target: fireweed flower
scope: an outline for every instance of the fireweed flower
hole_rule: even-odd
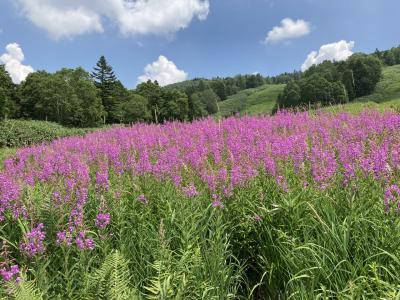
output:
[[[56,244],[60,246],[60,245],[64,245],[68,247],[70,247],[72,244],[73,239],[70,233],[67,233],[66,231],[62,231],[57,233]]]
[[[139,201],[144,204],[148,204],[148,199],[146,198],[144,194],[142,194],[138,196],[138,201]]]
[[[288,192],[289,191],[288,186],[286,180],[283,176],[277,176],[276,178],[276,182],[279,187],[285,192]]]
[[[25,241],[20,243],[20,249],[23,254],[30,258],[42,253],[46,250],[45,249],[43,242],[45,237],[45,233],[43,230],[44,226],[41,222],[39,225],[26,234]]]
[[[87,238],[86,236],[86,232],[84,231],[82,231],[78,233],[78,235],[75,240],[77,247],[80,250],[93,250],[95,246],[94,241],[92,238]]]
[[[225,206],[224,205],[220,200],[217,200],[212,203],[212,207],[215,208],[224,209]]]
[[[198,196],[199,194],[194,184],[192,183],[186,187],[183,187],[182,189],[184,193],[188,198],[192,198]]]
[[[1,276],[3,281],[6,282],[13,280],[11,279],[19,280],[19,277],[16,275],[19,275],[20,272],[19,267],[18,265],[12,265],[12,266],[8,268],[4,267],[0,269],[0,276]]]
[[[99,228],[100,229],[104,229],[110,222],[110,214],[108,213],[99,213],[96,218],[95,222],[95,226]]]
[[[385,211],[388,212],[390,211],[390,203],[392,202],[396,202],[397,200],[397,210],[400,210],[400,188],[396,185],[392,185],[386,189],[385,192],[384,203],[385,207]]]
[[[38,183],[55,187],[56,192],[52,196],[56,209],[64,209],[69,219],[55,238],[58,245],[75,245],[81,249],[94,248],[93,240],[80,234],[86,226],[84,217],[87,212],[87,203],[90,191],[94,189],[100,193],[119,187],[119,182],[112,188],[113,180],[121,176],[149,176],[161,181],[170,181],[188,197],[195,197],[201,187],[211,194],[219,194],[226,198],[231,196],[234,190],[246,184],[260,174],[276,182],[281,191],[288,191],[288,178],[280,176],[286,174],[286,170],[293,170],[297,180],[289,181],[293,184],[307,182],[310,190],[316,187],[330,188],[336,179],[342,179],[345,186],[357,186],[358,180],[372,177],[383,187],[397,179],[400,166],[400,116],[395,113],[380,114],[374,111],[365,111],[358,115],[318,113],[317,117],[306,112],[298,113],[281,112],[272,117],[231,117],[218,122],[208,119],[185,123],[172,122],[161,125],[137,124],[128,128],[114,128],[89,134],[84,137],[73,137],[61,139],[47,144],[19,149],[14,157],[6,160],[0,173],[0,222],[5,221],[6,217],[32,219],[23,190]],[[40,244],[41,234],[33,230],[32,235],[21,238],[21,249],[32,255],[41,250]],[[398,187],[390,186],[385,193],[385,209],[389,210],[393,202],[399,206],[400,192]],[[99,215],[91,225],[101,228],[108,225],[108,217]],[[220,208],[224,206],[219,196],[212,198],[213,207]],[[196,185],[181,186],[188,177],[196,179]],[[136,199],[145,205],[149,202],[143,193]],[[98,212],[107,211],[99,203]]]
[[[99,169],[96,174],[96,186],[99,191],[107,191],[109,188],[109,172],[108,167],[105,163],[101,162],[99,166]]]

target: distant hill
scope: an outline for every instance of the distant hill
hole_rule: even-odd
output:
[[[259,114],[267,114],[271,113],[275,105],[278,96],[283,90],[286,84],[267,84],[256,88],[243,90],[236,94],[229,97],[224,101],[220,102],[219,103],[220,112],[222,116],[228,116],[236,113]]]
[[[197,79],[188,80],[168,85],[163,88],[167,90],[172,90],[176,89],[179,90],[184,91],[188,88],[193,87],[198,87],[198,86],[200,83],[200,81],[203,81],[207,83],[211,82],[211,80],[210,79],[202,78],[195,78]]]

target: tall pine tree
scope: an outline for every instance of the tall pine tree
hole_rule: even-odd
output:
[[[105,57],[102,55],[94,68],[94,71],[90,74],[94,80],[96,86],[99,90],[99,95],[102,101],[103,106],[107,114],[107,121],[110,122],[116,121],[114,119],[114,113],[116,109],[119,105],[119,99],[116,98],[114,91],[116,87],[117,79],[112,68],[108,63]]]

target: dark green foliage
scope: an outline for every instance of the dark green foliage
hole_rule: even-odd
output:
[[[379,54],[372,55],[354,54],[347,61],[341,62],[334,62],[326,61],[318,65],[313,66],[303,73],[301,78],[294,83],[289,83],[283,92],[279,97],[278,104],[279,108],[284,108],[300,106],[314,107],[321,104],[326,105],[344,103],[357,97],[371,94],[374,90],[382,75],[382,69],[381,64],[378,58]],[[300,90],[300,98],[299,95],[299,88]]]
[[[208,112],[206,111],[206,107],[205,103],[202,102],[200,98],[197,94],[193,94],[188,100],[188,107],[189,111],[188,116],[190,121],[200,118],[204,117],[208,115]]]
[[[55,139],[68,136],[83,135],[94,130],[95,129],[80,129],[76,128],[72,129],[64,127],[58,124],[49,122],[39,121],[9,120],[0,122],[0,147],[20,147],[38,143],[51,141]]]
[[[227,92],[225,82],[221,80],[216,80],[211,83],[211,86],[214,91],[218,96],[221,101],[226,100],[227,96]]]
[[[341,81],[345,87],[349,100],[353,100],[356,97],[355,84],[354,74],[352,70],[346,68],[342,74],[342,78]]]
[[[201,108],[203,108],[204,106],[205,111],[209,114],[213,114],[217,112],[218,110],[218,101],[221,101],[220,100],[217,94],[211,89],[206,89],[206,90],[196,93],[191,96],[192,102],[197,103],[200,107],[200,111],[202,111]]]
[[[283,92],[280,96],[279,94],[278,103],[283,107],[293,107],[299,104],[301,99],[301,91],[300,87],[298,83],[292,80],[288,83]]]
[[[104,112],[95,87],[92,82],[88,73],[81,68],[75,69],[63,69],[53,74],[42,71],[30,74],[24,82],[19,87],[19,92],[22,116],[39,120],[44,120],[53,121],[65,125],[81,127],[89,127],[98,126],[101,122]]]
[[[378,51],[380,50],[376,49],[373,55],[374,56],[379,59],[382,63],[388,66],[397,65],[395,64],[400,64],[400,46],[396,47],[392,47],[391,49],[384,51]]]
[[[6,70],[5,70],[3,65],[0,65],[0,119],[4,118],[11,117],[13,116],[17,109],[16,102],[15,104],[14,98],[15,88],[14,90],[14,85],[12,82],[11,78]]]
[[[322,76],[318,74],[314,74],[309,77],[305,78],[300,81],[301,97],[301,104],[305,104],[307,103],[311,104],[315,104],[319,102],[325,103],[329,103],[331,99],[331,85],[329,81]]]
[[[361,97],[372,93],[376,85],[379,81],[382,75],[382,68],[381,64],[379,60],[373,56],[369,56],[362,54],[355,54],[347,60],[348,67],[353,73],[354,79],[355,91],[356,97]]]
[[[255,75],[251,75],[247,77],[246,83],[246,87],[247,89],[251,88],[255,88],[264,84],[264,80],[262,76],[259,73]]]
[[[124,103],[129,100],[130,93],[123,85],[120,81],[116,81],[113,85],[112,87],[111,95],[109,99],[113,100],[109,103],[109,107],[107,112],[106,110],[107,116],[107,122],[110,123],[116,123],[120,121],[120,117],[123,112],[121,109],[122,108]]]
[[[188,119],[189,108],[188,103],[188,98],[186,94],[176,90],[171,91],[163,91],[162,96],[162,104],[160,108],[160,121],[170,121],[175,120],[184,121]]]
[[[346,89],[344,85],[341,81],[336,81],[331,83],[331,89],[330,94],[331,98],[330,99],[330,103],[343,103],[348,102],[349,99],[348,96]]]
[[[396,65],[394,66],[384,67],[383,72],[383,77],[378,83],[373,93],[367,96],[355,99],[356,101],[367,102],[369,101],[378,103],[397,100],[400,99],[400,65]]]
[[[148,100],[144,97],[140,95],[133,92],[129,92],[129,94],[125,102],[122,102],[120,112],[121,112],[120,119],[121,123],[125,123],[144,122],[151,120],[151,114],[148,107]]]
[[[151,113],[151,120],[157,123],[174,120],[182,120],[180,121],[188,120],[193,112],[189,112],[189,100],[187,94],[176,89],[164,89],[160,87],[157,81],[149,81],[139,84],[136,89],[136,93],[144,97],[148,102],[148,109]],[[192,109],[198,109],[198,107],[191,106]]]
[[[162,90],[157,81],[154,82],[154,84],[151,80],[147,80],[149,81],[139,84],[136,88],[136,93],[142,96],[147,99],[148,103],[148,107],[150,111],[152,116],[152,120],[157,123],[159,122],[161,108],[163,104],[162,95]]]

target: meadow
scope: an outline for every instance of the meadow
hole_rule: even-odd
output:
[[[2,241],[0,271],[2,297],[20,299],[382,299],[396,299],[400,297],[400,186],[400,116],[392,111],[363,110],[359,114],[319,112],[280,112],[274,116],[232,117],[222,120],[207,119],[188,123],[173,122],[162,125],[137,124],[130,127],[112,128],[79,136],[61,138],[50,142],[13,150],[5,155],[0,173],[0,237]]]

